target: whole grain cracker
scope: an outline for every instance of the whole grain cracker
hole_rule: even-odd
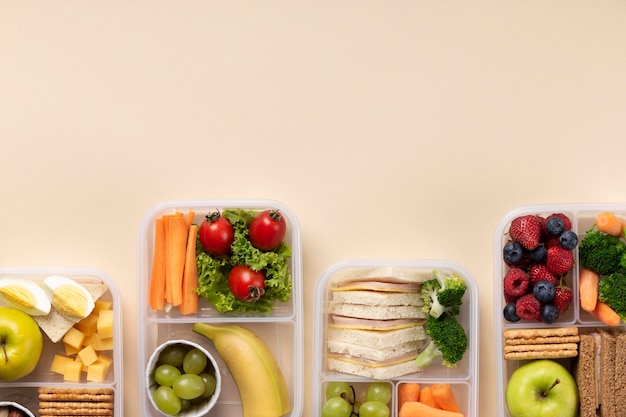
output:
[[[540,344],[569,343],[578,343],[580,339],[580,335],[573,335],[571,336],[550,336],[546,337],[526,338],[521,337],[515,338],[510,338],[505,340],[507,345],[517,345]]]
[[[515,352],[530,352],[528,351],[537,352],[557,351],[562,350],[577,350],[578,346],[576,343],[554,343],[550,344],[545,344],[541,345],[537,344],[521,345],[510,345],[504,347],[504,353]]]
[[[570,358],[578,356],[578,350],[557,350],[555,351],[535,351],[513,352],[509,352],[504,354],[504,360],[514,360],[537,359],[549,359]]]
[[[559,328],[532,328],[512,329],[508,329],[503,332],[504,339],[525,338],[548,337],[558,336],[556,337],[578,335],[578,327],[561,327]]]

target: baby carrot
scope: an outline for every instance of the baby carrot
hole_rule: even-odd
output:
[[[598,214],[595,219],[595,223],[598,230],[605,233],[615,236],[624,236],[624,223],[612,212],[605,211]]]
[[[460,412],[460,408],[459,408],[452,390],[450,384],[442,383],[436,383],[432,385],[432,395],[435,402],[439,408],[449,411]]]
[[[182,281],[182,302],[178,307],[181,314],[186,315],[196,313],[198,309],[198,294],[195,290],[198,286],[198,280],[196,258],[196,242],[198,227],[197,225],[190,225],[186,249],[185,262]]]
[[[419,402],[423,403],[431,407],[438,408],[438,407],[432,395],[432,387],[430,386],[426,386],[421,388],[420,393]]]
[[[580,305],[583,310],[591,312],[595,309],[598,298],[598,294],[599,274],[581,266],[579,274],[579,289]]]
[[[182,284],[188,235],[186,223],[183,216],[176,215],[169,218],[168,254],[167,255],[169,278],[171,286],[171,302],[173,306],[179,306],[182,302]]]
[[[420,391],[420,384],[415,382],[407,382],[399,385],[398,390],[398,409],[400,409],[403,403],[410,401],[419,401]]]
[[[598,300],[596,304],[596,307],[591,313],[593,316],[608,326],[619,326],[621,321],[620,317],[612,308],[602,301]]]
[[[427,405],[420,401],[416,402],[406,402],[402,407],[399,412],[398,417],[464,417],[462,413],[435,408]]]

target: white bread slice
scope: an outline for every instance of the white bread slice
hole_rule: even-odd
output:
[[[391,364],[383,365],[360,363],[354,360],[339,359],[329,355],[327,359],[327,365],[329,370],[379,380],[387,380],[422,371],[417,365],[414,356],[405,360]]]
[[[326,339],[358,345],[366,346],[377,349],[387,349],[397,345],[413,341],[422,341],[426,340],[427,336],[423,326],[414,326],[406,328],[394,330],[377,331],[356,329],[352,329],[336,328],[330,325],[327,329],[327,335]]]
[[[414,357],[419,353],[419,349],[424,345],[425,341],[421,340],[417,340],[395,345],[391,347],[383,349],[356,344],[333,340],[327,342],[328,349],[330,353],[341,356],[347,356],[355,358],[359,358],[372,361],[384,362],[407,355],[411,355]]]
[[[408,306],[421,307],[423,303],[420,293],[402,292],[386,292],[362,290],[356,290],[352,291],[332,291],[332,301],[336,303],[353,304],[373,306]]]
[[[394,319],[423,319],[426,317],[424,312],[421,309],[414,306],[396,306],[374,307],[356,304],[333,303],[330,313],[342,316],[377,320]]]
[[[372,280],[381,282],[412,283],[421,283],[433,278],[432,270],[412,267],[382,266],[384,267],[375,267],[347,268],[336,272],[331,279],[332,284],[336,286],[351,282]]]

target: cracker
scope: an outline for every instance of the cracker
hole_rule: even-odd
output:
[[[94,388],[84,387],[80,388],[76,387],[64,387],[51,386],[47,387],[39,387],[38,390],[39,394],[98,394],[114,394],[114,388],[105,388],[107,387],[98,388],[92,387]]]
[[[549,359],[570,358],[575,357],[579,354],[577,350],[557,350],[553,351],[533,351],[513,352],[509,352],[504,354],[504,360],[514,360],[537,359]]]
[[[113,409],[99,409],[77,408],[43,408],[39,407],[39,415],[60,416],[113,416]]]
[[[511,345],[503,347],[505,353],[514,352],[545,352],[549,351],[570,350],[577,350],[578,346],[576,343],[554,343],[550,344],[545,344],[541,345],[537,344],[521,345]]]
[[[562,327],[560,328],[532,328],[512,329],[508,329],[503,332],[505,339],[524,338],[549,337],[558,336],[556,337],[578,335],[578,327]]]
[[[550,336],[546,337],[526,338],[520,337],[516,338],[512,338],[506,339],[506,345],[517,345],[540,344],[567,343],[577,343],[581,340],[579,335],[573,335],[571,336]]]
[[[114,409],[114,404],[110,401],[39,401],[39,408],[71,408],[69,407],[92,409]]]

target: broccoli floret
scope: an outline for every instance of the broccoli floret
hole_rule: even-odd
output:
[[[444,314],[456,316],[459,313],[462,302],[462,298],[466,291],[467,286],[462,277],[455,273],[448,275],[440,270],[433,270],[434,278],[423,283],[421,287],[421,295],[424,304],[422,310],[432,317],[437,318]]]
[[[451,368],[455,368],[457,363],[462,359],[468,347],[468,339],[464,329],[458,322],[455,317],[447,315],[443,315],[437,319],[428,315],[425,325],[425,329],[431,340],[429,343],[416,358],[417,365],[421,368],[427,367],[436,357],[442,357],[442,365]]]
[[[602,278],[599,283],[598,295],[598,299],[607,304],[621,317],[622,321],[626,321],[626,271],[617,271]]]
[[[579,261],[581,266],[594,271],[602,275],[608,275],[626,267],[626,244],[619,237],[609,235],[594,228],[588,231],[579,246]]]

